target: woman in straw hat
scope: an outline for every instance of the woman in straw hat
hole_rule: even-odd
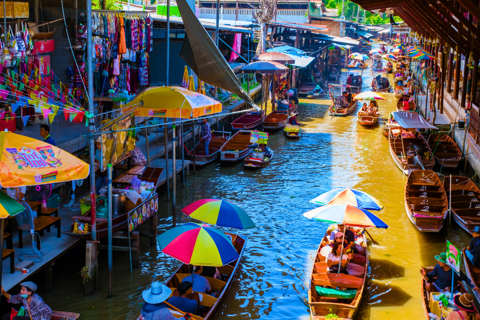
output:
[[[476,312],[474,304],[474,298],[468,293],[464,293],[466,294],[454,296],[454,303],[458,308],[459,310],[454,311],[449,314],[446,320],[480,320],[480,315]]]

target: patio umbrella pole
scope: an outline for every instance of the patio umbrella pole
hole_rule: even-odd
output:
[[[112,165],[108,163],[107,167],[108,175],[108,297],[112,297],[113,294],[112,289],[113,282],[112,261],[112,204]]]
[[[192,136],[193,144],[193,173],[196,174],[196,162],[195,160],[196,156],[195,151],[196,147],[195,140],[196,132],[195,134],[196,127],[195,129],[195,124],[194,122],[192,126],[193,130]]]
[[[181,136],[181,140],[180,147],[182,151],[181,153],[182,155],[182,181],[184,189],[185,187],[185,172],[184,167],[185,169],[184,163],[185,165],[185,161],[184,146],[183,148],[184,143],[184,139],[183,122],[180,127]]]
[[[343,233],[342,243],[341,248],[341,252],[339,260],[339,265],[338,274],[340,273],[342,260],[344,245],[345,235],[346,229],[346,225],[345,227],[345,231]],[[335,242],[335,239],[334,240]]]

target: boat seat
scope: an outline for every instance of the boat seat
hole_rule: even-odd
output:
[[[312,274],[312,280],[316,286],[325,286],[333,288],[352,288],[359,289],[363,284],[363,278],[345,274],[331,273],[324,274]]]
[[[328,271],[328,267],[326,262],[318,262],[314,264],[314,273],[322,274],[326,274]]]
[[[444,196],[444,192],[436,191],[407,191],[407,197],[411,197],[430,198],[436,198],[438,199],[443,197]]]
[[[451,193],[452,196],[460,195],[471,196],[480,196],[480,193],[470,190],[452,190]],[[448,190],[447,193],[449,192]]]
[[[440,186],[436,186],[432,184],[425,184],[419,185],[421,184],[416,184],[414,185],[410,184],[408,188],[412,191],[439,191],[441,187]],[[424,190],[421,190],[422,189]]]
[[[480,203],[480,196],[478,195],[452,195],[451,200],[453,202],[467,202]]]
[[[443,211],[445,207],[441,205],[428,205],[413,204],[409,204],[410,208],[414,211],[423,212],[429,213],[427,212],[441,212]],[[429,211],[424,211],[422,210],[426,209]],[[429,208],[424,208],[427,207]]]
[[[437,158],[442,158],[447,159],[454,158],[451,160],[457,159],[455,158],[460,158],[460,155],[456,152],[445,152],[439,151],[437,150],[434,154]]]
[[[442,212],[429,212],[417,211],[413,211],[413,215],[416,216],[425,216],[427,219],[428,217],[435,218],[439,218],[443,219],[444,215],[444,213]]]
[[[208,280],[213,291],[216,291],[221,292],[225,286],[227,282],[220,280],[207,276],[203,276]],[[176,273],[175,278],[179,279],[178,280],[178,283],[181,283],[184,278],[189,276],[192,274],[188,273]]]
[[[204,306],[210,308],[216,303],[217,299],[217,298],[207,294],[198,292],[197,293],[202,296],[200,304],[200,306]],[[177,288],[170,287],[170,288],[172,291],[172,292],[169,298],[173,296],[180,296],[180,294],[177,290]]]
[[[440,198],[434,199],[430,198],[412,197],[408,197],[408,202],[409,204],[418,205],[440,206],[443,206],[446,199],[438,199]],[[428,200],[429,201],[425,204],[422,203],[426,200]]]

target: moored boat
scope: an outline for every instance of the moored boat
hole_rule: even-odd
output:
[[[233,131],[238,130],[253,130],[259,126],[262,122],[264,118],[263,113],[263,112],[252,111],[244,114],[236,119],[231,123],[232,129]]]
[[[263,121],[263,129],[266,131],[275,131],[284,128],[288,122],[288,116],[287,114],[274,111],[274,112],[270,113]]]
[[[480,216],[478,216],[480,205],[480,189],[469,178],[460,176],[451,176],[451,185],[450,182],[450,176],[446,176],[444,180],[444,186],[448,197],[451,197],[451,205],[453,218],[462,229],[471,234],[473,230],[476,226],[480,226]]]
[[[466,273],[467,276],[477,287],[480,286],[480,269],[474,266],[473,264],[467,256],[465,250],[467,249],[463,249],[462,251],[463,255],[463,260]],[[477,303],[480,303],[480,292],[474,291],[472,290],[474,296]]]
[[[220,150],[221,154],[220,158],[222,162],[237,162],[244,159],[248,155],[253,152],[253,148],[249,147],[251,145],[250,140],[251,131],[245,130],[240,130],[231,137],[228,142],[224,144]]]
[[[78,313],[69,312],[59,311],[52,311],[51,320],[73,320],[78,319],[80,318],[80,314]]]
[[[458,165],[462,157],[462,154],[456,142],[447,134],[431,134],[428,139],[428,142],[433,153],[436,163],[443,167],[450,168],[456,168]]]
[[[217,268],[222,276],[222,280],[216,279],[208,276],[204,276],[208,281],[213,291],[218,291],[219,293],[218,297],[214,297],[207,294],[197,293],[202,296],[200,306],[208,310],[204,316],[195,315],[191,315],[192,319],[197,320],[203,320],[212,319],[215,312],[221,303],[226,293],[231,286],[238,270],[242,256],[246,247],[245,245],[248,238],[245,236],[241,236],[236,234],[226,233],[226,235],[232,238],[232,243],[239,254],[239,258],[231,263],[227,265]],[[166,282],[166,285],[172,289],[172,296],[180,295],[176,289],[183,279],[191,275],[192,271],[190,265],[182,264]],[[175,317],[182,318],[187,314],[185,312],[175,307],[166,301],[164,302]]]
[[[405,206],[407,215],[412,223],[422,232],[439,232],[443,227],[448,211],[448,199],[444,188],[437,174],[431,170],[417,170],[411,172],[408,177],[405,188]]]
[[[211,135],[211,140],[209,146],[209,153],[210,154],[206,155],[205,148],[202,142],[198,142],[195,147],[195,166],[204,166],[220,158],[220,150],[223,146],[230,138],[231,133],[223,131],[212,131]],[[191,160],[191,165],[193,165],[193,157],[194,159],[193,148],[188,153],[187,158]]]
[[[365,250],[364,259],[356,261],[354,257],[354,262],[364,267],[365,271],[362,277],[334,272],[329,272],[326,260],[325,250],[321,250],[329,244],[329,237],[331,230],[330,227],[319,245],[310,276],[310,281],[308,293],[308,303],[310,307],[311,318],[316,320],[327,319],[328,315],[336,316],[335,319],[353,319],[359,308],[364,291],[367,273],[368,259],[367,250]],[[366,248],[366,241],[365,234],[362,235],[363,240],[361,245]]]

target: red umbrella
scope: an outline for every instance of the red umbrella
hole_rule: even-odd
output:
[[[278,52],[268,52],[266,53],[261,54],[254,60],[261,61],[270,61],[277,62],[282,64],[289,63],[287,64],[292,64],[296,61],[286,54]]]

